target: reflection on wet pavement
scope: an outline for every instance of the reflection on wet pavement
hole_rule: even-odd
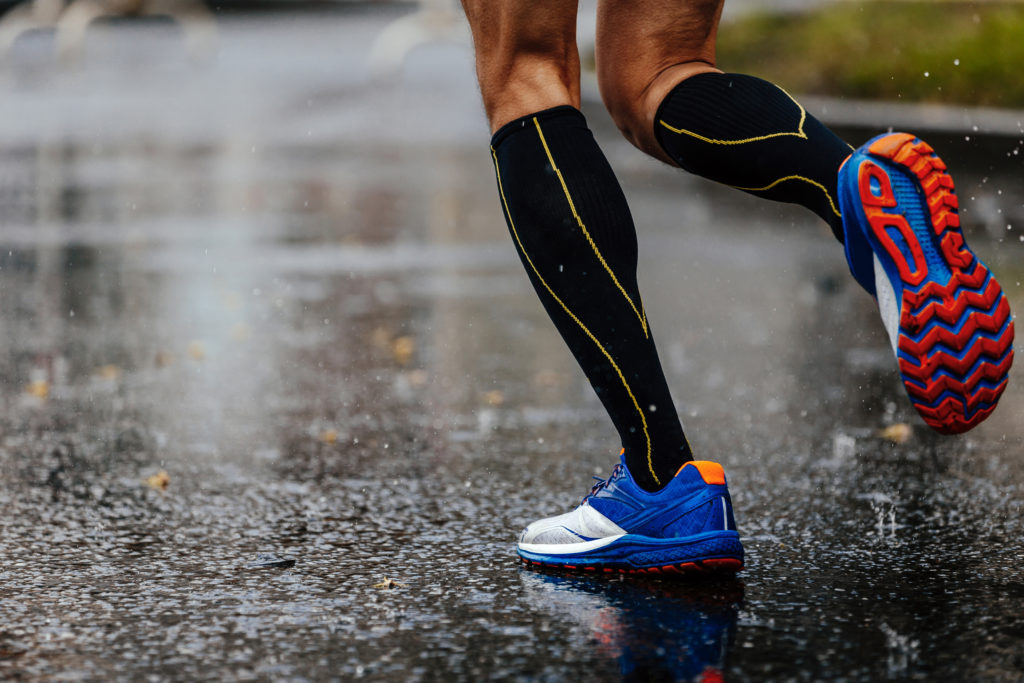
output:
[[[728,680],[920,678],[1019,680],[1024,669],[1022,517],[1024,390],[1014,378],[995,416],[966,437],[937,438],[915,417],[904,396],[873,303],[851,284],[840,250],[824,228],[791,207],[763,204],[641,161],[595,112],[591,117],[627,190],[641,234],[641,283],[669,378],[696,452],[727,464],[749,565],[737,581],[675,584],[535,573],[516,564],[512,541],[525,522],[570,508],[615,459],[614,432],[533,295],[504,230],[467,56],[454,48],[425,53],[398,85],[370,89],[348,73],[338,82],[321,61],[359,54],[382,21],[372,15],[296,19],[273,55],[264,55],[267,26],[238,20],[224,28],[225,53],[218,67],[198,75],[141,64],[171,83],[122,94],[113,76],[128,78],[101,55],[76,75],[54,73],[28,86],[8,74],[0,100],[17,118],[0,136],[0,676],[22,679],[391,679],[480,678]],[[1021,168],[1004,154],[995,166],[964,163],[958,178],[967,228],[977,250],[999,275],[1015,309],[1024,311]],[[209,129],[165,106],[176,97],[210,114]],[[103,115],[120,105],[136,115],[119,138]],[[71,117],[51,108],[86,91],[91,99]],[[431,58],[445,68],[423,83]],[[426,125],[411,133],[411,114]]]
[[[523,571],[522,576],[525,601],[546,607],[554,620],[579,624],[582,639],[574,648],[593,651],[598,658],[616,661],[623,679],[640,681],[665,680],[721,681],[727,653],[733,644],[739,606],[743,596],[743,583],[735,579],[713,581],[692,580],[687,582],[628,580],[550,574]]]

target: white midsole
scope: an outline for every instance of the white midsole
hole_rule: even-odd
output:
[[[519,543],[518,548],[524,552],[547,555],[565,555],[591,551],[605,547],[624,536],[626,534],[620,534],[590,541],[577,543],[561,544],[541,544]]]
[[[874,264],[875,282],[877,299],[883,324],[888,334],[893,352],[898,355],[898,348],[900,313],[900,302],[897,301],[895,292],[877,255],[873,259]]]

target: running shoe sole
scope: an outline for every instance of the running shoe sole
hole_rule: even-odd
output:
[[[946,166],[929,145],[910,134],[894,133],[877,137],[852,155],[840,170],[840,199],[844,216],[851,210],[892,285],[899,284],[898,339],[894,342],[902,380],[910,399],[926,423],[943,434],[963,433],[983,421],[993,410],[1006,387],[1013,358],[1014,327],[1007,298],[989,269],[966,245],[960,227],[957,196]]]
[[[577,552],[560,552],[553,554],[542,545],[521,544],[518,549],[521,559],[528,565],[573,571],[627,574],[682,574],[735,573],[743,569],[743,551],[737,531],[716,531],[683,538],[660,539],[634,534],[626,534],[596,548],[592,547],[595,542],[575,544],[586,547]],[[568,550],[564,546],[556,547],[560,551]]]

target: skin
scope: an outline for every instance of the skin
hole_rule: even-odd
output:
[[[598,7],[596,55],[597,75],[603,102],[625,138],[651,156],[675,165],[662,150],[654,135],[654,117],[663,98],[682,81],[698,73],[720,72],[715,66],[715,42],[723,0],[600,0]],[[580,106],[580,63],[576,40],[577,0],[462,0],[474,38],[477,72],[484,104],[492,133],[508,122],[542,110],[561,105]]]

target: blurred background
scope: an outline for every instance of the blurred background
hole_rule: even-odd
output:
[[[624,186],[640,233],[641,285],[672,390],[697,454],[726,464],[749,559],[739,580],[685,585],[607,581],[539,574],[518,567],[512,543],[525,522],[569,509],[612,464],[619,447],[600,405],[544,314],[519,264],[499,210],[467,28],[455,3],[148,0],[0,0],[0,677],[19,679],[410,679],[503,677],[704,680],[933,678],[1019,680],[1024,668],[1021,632],[1024,391],[1015,372],[998,411],[970,435],[941,439],[927,431],[905,399],[873,301],[851,282],[841,249],[815,217],[797,208],[759,201],[648,160],[620,138],[603,110],[592,72],[595,3],[582,2],[578,36],[584,64],[584,112]],[[1015,310],[1024,310],[1024,79],[1024,5],[1016,2],[858,2],[729,0],[720,33],[720,67],[775,80],[854,145],[888,128],[918,131],[938,149],[957,179],[965,234],[1003,284]]]

